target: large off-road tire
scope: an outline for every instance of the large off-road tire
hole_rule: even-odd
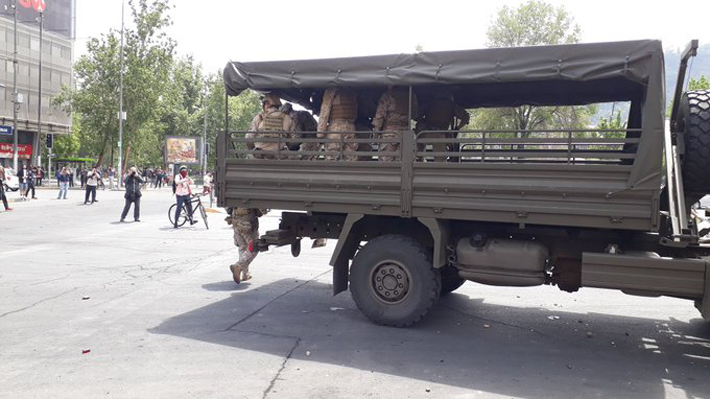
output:
[[[445,295],[450,293],[461,287],[465,283],[466,279],[460,277],[458,273],[458,269],[451,265],[447,265],[439,269],[441,274],[441,290],[440,295]]]
[[[421,320],[429,311],[438,299],[441,287],[440,274],[434,268],[430,253],[418,242],[411,238],[400,235],[385,235],[369,241],[355,256],[350,273],[350,288],[352,297],[361,312],[372,321],[377,324],[396,327],[408,327]]]
[[[710,193],[710,90],[687,91],[681,99],[678,129],[683,132],[685,151],[682,161],[683,184],[687,203],[691,204],[696,202],[705,195]]]

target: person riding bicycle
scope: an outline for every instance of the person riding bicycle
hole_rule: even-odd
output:
[[[174,229],[179,227],[178,223],[183,205],[183,203],[186,207],[189,219],[191,224],[195,224],[197,222],[192,219],[192,213],[193,213],[191,201],[192,190],[191,186],[195,183],[188,175],[188,168],[184,165],[179,168],[179,173],[174,178],[176,189],[175,191],[177,203],[174,220]]]

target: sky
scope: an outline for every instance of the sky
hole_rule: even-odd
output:
[[[191,54],[210,72],[219,70],[229,61],[262,61],[335,57],[414,52],[418,44],[428,51],[483,48],[486,43],[485,33],[501,6],[516,7],[525,2],[518,0],[469,1],[436,0],[430,1],[359,0],[355,1],[267,1],[239,0],[233,1],[195,0],[171,0],[173,24],[168,33],[178,42],[178,54]],[[610,0],[576,1],[548,0],[550,4],[565,7],[582,29],[582,42],[596,42],[647,39],[662,39],[665,48],[682,48],[692,39],[700,39],[701,44],[710,42],[710,30],[706,21],[710,16],[710,0],[679,0],[658,2],[631,0]],[[86,40],[121,26],[121,0],[77,0],[77,39],[75,47],[75,59],[85,53]],[[131,19],[126,0],[126,20]],[[666,7],[650,5],[662,2]]]

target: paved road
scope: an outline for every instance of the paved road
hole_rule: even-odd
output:
[[[143,197],[143,223],[117,223],[122,203],[121,192],[99,191],[99,203],[83,207],[81,193],[73,190],[66,201],[50,200],[55,191],[39,191],[40,200],[14,204],[15,211],[0,214],[2,237],[0,268],[0,398],[186,398],[359,398],[363,397],[458,398],[613,398],[710,398],[710,325],[701,321],[691,302],[667,298],[638,298],[611,291],[584,289],[573,296],[549,287],[519,289],[490,287],[469,283],[441,301],[424,321],[412,329],[383,328],[371,324],[358,312],[348,294],[331,297],[329,258],[334,243],[317,250],[304,249],[302,256],[293,260],[287,247],[259,255],[253,266],[254,280],[236,287],[226,270],[237,254],[222,215],[210,214],[212,230],[201,225],[175,230],[167,223],[166,210],[172,200],[169,191],[150,191]],[[275,228],[279,217],[272,213],[261,222],[264,229]]]

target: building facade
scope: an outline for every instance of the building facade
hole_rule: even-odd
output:
[[[19,0],[17,32],[18,37],[17,48],[17,84],[20,101],[18,101],[18,164],[37,164],[40,160],[41,148],[45,146],[45,134],[69,134],[72,128],[71,115],[51,103],[61,91],[63,86],[71,87],[73,83],[72,67],[74,48],[74,0],[64,1],[56,1],[46,0],[46,7],[42,46],[42,80],[41,89],[42,135],[38,138],[38,113],[40,105],[40,84],[39,80],[40,44],[39,13],[31,8],[34,1],[26,0]],[[6,12],[0,15],[0,165],[10,168],[13,164],[13,111],[14,45],[15,33],[13,16]],[[70,7],[59,12],[49,13],[51,7]]]

